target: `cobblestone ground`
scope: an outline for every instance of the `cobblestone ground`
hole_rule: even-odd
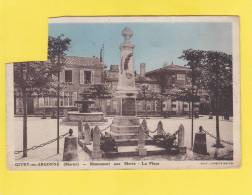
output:
[[[173,156],[169,155],[155,156],[150,156],[141,158],[141,160],[212,160],[216,154],[221,159],[232,159],[233,153],[233,149],[232,145],[224,144],[225,148],[216,150],[212,145],[215,143],[215,139],[207,136],[207,143],[209,155],[200,155],[196,154],[191,151],[191,119],[179,117],[169,118],[167,119],[154,117],[147,119],[147,124],[150,130],[156,130],[157,124],[161,119],[165,131],[171,133],[175,132],[178,128],[180,124],[183,124],[185,128],[185,144],[188,149],[186,155],[177,155]],[[56,119],[42,119],[38,117],[29,117],[28,120],[28,148],[29,148],[35,145],[38,145],[56,137]],[[63,145],[64,139],[60,139],[60,154],[56,156],[56,142],[53,143],[44,147],[29,151],[27,158],[22,158],[22,154],[15,155],[16,159],[20,161],[47,161],[62,160]],[[231,119],[230,121],[222,120],[220,122],[220,131],[221,139],[231,142],[233,142],[233,124]],[[195,131],[198,131],[198,127],[202,125],[204,129],[215,135],[215,120],[209,120],[206,115],[197,119],[195,119],[194,122]],[[22,117],[17,117],[14,122],[15,132],[15,150],[22,150]],[[77,126],[68,126],[62,123],[61,122],[60,129],[60,135],[66,133],[71,127],[74,131],[74,135],[78,136],[77,135]],[[89,155],[84,152],[79,146],[78,151],[79,159],[83,161],[90,160]],[[109,159],[112,160],[139,160],[139,157],[129,157],[125,158],[121,158]],[[112,118],[108,118],[108,122],[98,126],[102,129],[110,124],[111,124]],[[234,129],[235,132],[239,130]]]

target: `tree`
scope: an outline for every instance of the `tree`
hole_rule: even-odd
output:
[[[191,86],[189,90],[191,91],[190,96],[192,108],[191,106],[191,121],[192,119],[191,126],[191,147],[193,147],[194,126],[194,103],[198,93],[198,90],[201,88],[202,84],[201,80],[202,74],[202,70],[201,72],[202,67],[201,66],[203,62],[205,55],[205,51],[201,50],[197,50],[189,49],[188,50],[184,50],[182,55],[178,58],[180,58],[187,61],[187,63],[185,66],[189,67],[191,70],[190,74],[189,75],[191,79]]]
[[[66,53],[69,49],[71,40],[62,34],[62,35],[55,37],[49,36],[48,45],[48,59],[50,64],[51,62],[51,72],[57,76],[57,154],[59,154],[59,122],[60,108],[59,104],[60,96],[60,72],[63,66],[64,66]]]
[[[138,101],[139,100],[144,100],[144,114],[146,118],[147,116],[147,102],[150,101],[148,102],[152,101],[152,103],[155,103],[155,101],[158,101],[160,104],[162,99],[163,98],[161,94],[157,92],[152,89],[146,84],[142,84],[139,88],[137,96]]]
[[[40,94],[46,91],[50,88],[51,76],[49,68],[45,63],[41,62],[25,62],[21,63],[15,63],[14,66],[14,82],[16,87],[20,89],[22,98],[23,114],[23,157],[27,157],[27,103],[28,99],[27,98],[33,96],[31,95]]]
[[[173,93],[171,94],[171,98],[176,100],[181,101],[183,102],[183,106],[185,101],[186,102],[189,104],[189,109],[190,111],[190,104],[191,102],[195,102],[197,98],[198,97],[193,95],[195,94],[192,94],[192,92],[190,88],[189,89],[187,88],[178,88],[180,89],[175,89]],[[191,114],[189,111],[189,117],[190,119]],[[184,113],[184,106],[183,107],[183,115]],[[193,99],[194,97],[194,101]]]
[[[95,84],[91,86],[90,89],[91,90],[94,97],[95,98],[97,98],[99,103],[99,108],[101,111],[101,100],[103,99],[107,99],[112,97],[112,93],[111,92],[106,84]]]
[[[213,51],[205,51],[206,54],[204,60],[202,72],[202,80],[205,87],[209,92],[211,98],[214,111],[216,119],[216,142],[215,147],[223,147],[220,141],[219,118],[221,111],[227,112],[233,107],[232,100],[233,87],[232,86],[232,55],[223,52]]]
[[[213,109],[216,117],[216,143],[214,146],[218,147],[222,147],[220,142],[219,121],[219,116],[221,111],[230,112],[230,105],[232,108],[232,55],[223,52],[198,50],[189,49],[184,51],[182,56],[180,57],[188,62],[187,65],[192,69],[191,78],[192,82],[191,87],[192,94],[196,94],[194,92],[195,89],[197,96],[197,90],[202,88],[208,91]],[[192,118],[192,132],[193,130],[193,116]],[[193,114],[193,107],[192,112]],[[193,137],[192,140],[193,143]]]

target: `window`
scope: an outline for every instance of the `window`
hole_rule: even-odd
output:
[[[177,74],[177,80],[185,80],[185,74]]]
[[[77,102],[78,97],[77,99],[78,95],[78,93],[77,92],[73,92],[72,95],[73,103],[74,107],[76,105],[75,102],[76,100]]]
[[[64,99],[63,97],[64,101],[64,106],[68,106],[69,93],[68,92],[64,92]]]
[[[176,104],[172,104],[172,108],[176,108]]]
[[[60,106],[63,107],[63,98],[61,96],[60,101]]]
[[[41,107],[52,107],[57,106],[57,98],[48,96],[46,97],[39,97],[38,100],[38,106]]]
[[[49,97],[44,97],[44,106],[49,106]]]
[[[52,107],[57,106],[57,99],[54,97],[50,97],[49,101],[50,99],[50,106]]]
[[[91,71],[84,71],[84,84],[91,84]]]
[[[70,105],[70,107],[75,105],[75,101],[77,100],[77,92],[63,92],[60,102],[60,106],[69,107]]]
[[[68,83],[72,83],[72,70],[65,70],[65,82]]]
[[[44,107],[44,98],[43,97],[39,97],[39,107]]]
[[[199,104],[194,104],[194,106],[195,108],[199,108]]]
[[[69,106],[73,106],[73,93],[71,92],[69,92]]]

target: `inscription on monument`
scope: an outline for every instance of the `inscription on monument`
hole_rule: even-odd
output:
[[[133,98],[124,98],[126,99],[122,99],[122,115],[127,116],[134,116],[136,114],[135,105],[135,99]]]

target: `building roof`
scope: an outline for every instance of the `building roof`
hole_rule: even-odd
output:
[[[85,57],[71,56],[67,56],[65,57],[66,61],[66,64],[69,65],[95,65],[100,64],[100,59],[97,57]]]
[[[113,72],[119,72],[119,65],[110,65],[110,70],[108,71]]]
[[[143,77],[138,74],[136,74],[135,81],[138,83],[151,83],[149,84],[153,83],[152,84],[158,83],[158,81],[156,79],[144,76],[145,77]]]
[[[161,68],[150,71],[146,73],[147,76],[152,74],[164,72],[171,71],[176,71],[187,72],[191,71],[191,69],[184,66],[178,65],[176,65],[172,63],[171,65],[167,65]]]
[[[111,65],[109,70],[106,71],[106,81],[111,82],[117,82],[118,80],[119,71],[118,69],[118,65]],[[135,74],[135,82],[138,83],[148,83],[153,84],[157,83],[157,80],[156,80],[152,78],[147,77],[143,77],[136,73]]]

